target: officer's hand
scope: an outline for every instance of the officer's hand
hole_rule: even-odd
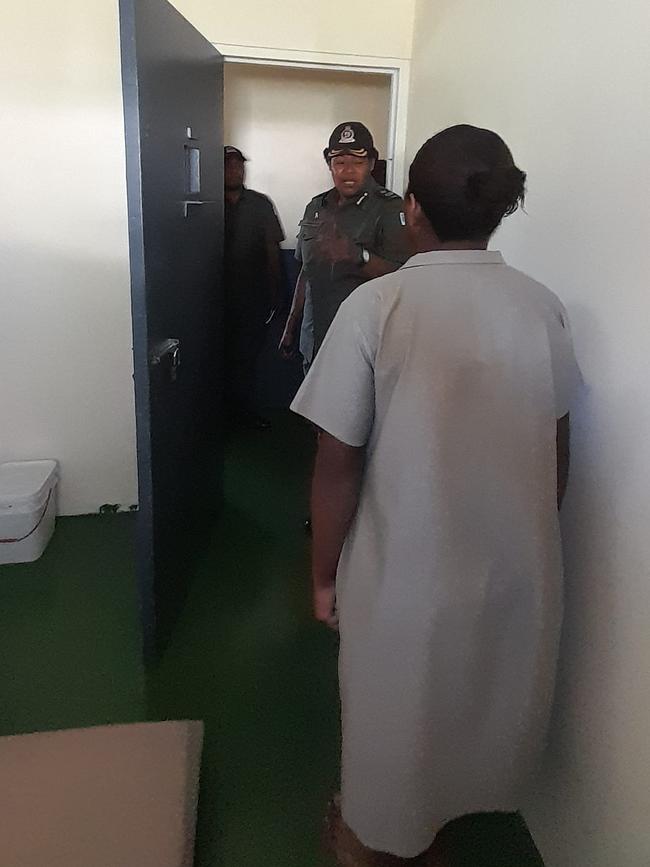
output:
[[[289,320],[286,325],[278,348],[281,355],[285,360],[290,360],[295,357],[297,351],[296,328],[294,323],[290,320]]]
[[[349,237],[343,235],[334,227],[334,231],[325,233],[320,237],[319,250],[322,258],[333,263],[354,261],[358,255],[357,249]]]

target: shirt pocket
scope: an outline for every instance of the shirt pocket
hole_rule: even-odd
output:
[[[299,223],[299,230],[298,237],[307,240],[315,237],[319,230],[321,223],[319,220],[312,218],[303,218]]]
[[[376,249],[380,240],[378,236],[378,219],[365,217],[356,228],[352,236],[352,240],[357,244],[362,246],[372,252]]]
[[[310,220],[301,220],[300,225],[298,243],[301,255],[301,259],[303,266],[308,266],[314,260],[315,244],[317,240],[319,232],[319,225],[316,221]]]

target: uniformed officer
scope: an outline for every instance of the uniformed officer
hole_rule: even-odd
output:
[[[288,357],[295,354],[305,301],[305,290],[308,282],[313,326],[313,356],[318,351],[341,303],[363,282],[396,270],[408,257],[407,240],[402,198],[377,184],[371,175],[377,155],[371,133],[361,122],[349,121],[336,127],[324,152],[334,183],[333,188],[313,198],[306,208],[298,236],[296,258],[302,265],[291,309],[280,346],[281,353]],[[302,334],[302,343],[308,342]]]
[[[225,220],[224,271],[226,310],[227,395],[230,406],[239,420],[252,427],[262,429],[269,427],[269,422],[258,414],[255,404],[255,377],[257,360],[264,344],[267,324],[280,303],[281,285],[280,243],[285,237],[272,202],[268,197],[245,186],[245,157],[239,149],[228,145],[224,152]]]

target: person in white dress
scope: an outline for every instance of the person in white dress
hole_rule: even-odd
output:
[[[427,852],[420,864],[446,864],[434,841],[447,822],[468,814],[517,810],[540,758],[551,708],[562,615],[563,575],[558,513],[568,474],[569,410],[579,379],[565,308],[550,290],[505,263],[500,253],[487,250],[489,239],[503,218],[523,203],[526,179],[500,136],[465,124],[445,130],[424,143],[411,166],[405,208],[414,254],[399,271],[364,284],[343,304],[292,407],[322,431],[313,481],[313,588],[315,617],[340,631],[339,677],[342,707],[342,821],[338,840],[340,864],[398,864]]]

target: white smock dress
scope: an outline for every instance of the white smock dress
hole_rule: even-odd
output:
[[[443,251],[415,255],[399,271],[363,285],[343,304],[292,408],[343,443],[368,449],[358,511],[343,550],[336,581],[340,621],[340,684],[342,707],[342,815],[353,831],[369,848],[411,858],[427,849],[444,823],[467,813],[517,810],[521,805],[522,790],[539,760],[551,708],[562,613],[562,562],[556,498],[556,420],[567,414],[579,377],[564,307],[550,290],[505,264],[499,252]]]

